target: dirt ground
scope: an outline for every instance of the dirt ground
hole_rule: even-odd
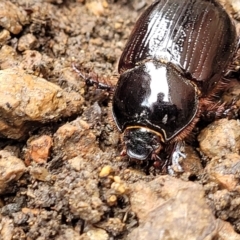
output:
[[[181,163],[184,170],[173,175],[164,174],[145,163],[135,162],[120,156],[122,149],[121,137],[112,120],[111,113],[111,96],[108,92],[87,86],[73,69],[73,65],[79,68],[86,76],[95,74],[102,81],[114,86],[119,78],[117,69],[118,61],[127,39],[138,16],[153,1],[147,0],[116,1],[112,0],[12,0],[8,1],[0,0],[0,168],[0,240],[21,239],[33,240],[58,239],[91,240],[126,239],[240,239],[240,128],[239,115],[240,77],[239,70],[240,62],[238,58],[233,60],[234,72],[229,74],[230,86],[222,98],[226,102],[235,102],[230,119],[221,119],[211,122],[200,120],[193,132],[192,138],[187,142],[185,152],[187,157]],[[240,30],[240,0],[220,1],[236,21],[236,29]]]

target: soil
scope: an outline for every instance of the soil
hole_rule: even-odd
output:
[[[227,102],[234,102],[231,119],[222,119],[211,122],[200,120],[187,144],[185,151],[187,158],[181,162],[183,170],[169,176],[145,163],[134,162],[125,157],[119,156],[123,148],[120,134],[116,128],[111,116],[111,93],[88,86],[74,68],[80,69],[84,77],[93,76],[103,83],[114,86],[118,79],[118,61],[128,37],[139,15],[152,1],[148,0],[115,1],[111,0],[16,0],[7,1],[1,0],[0,5],[0,16],[5,16],[0,18],[0,89],[0,119],[0,167],[0,239],[39,239],[182,239],[182,228],[186,230],[186,239],[213,239],[240,239],[240,190],[239,186],[240,172],[240,135],[239,112],[240,102],[239,63],[238,58],[234,59],[231,68],[235,70],[228,75],[231,80],[231,86],[222,98]],[[239,30],[239,4],[234,1],[221,1],[235,20]],[[185,207],[187,213],[182,222],[177,220]],[[163,227],[164,233],[158,233]],[[148,234],[157,232],[157,236]]]

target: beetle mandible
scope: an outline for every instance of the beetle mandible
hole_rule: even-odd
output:
[[[192,131],[202,112],[212,100],[211,95],[215,94],[218,85],[221,81],[223,73],[235,53],[237,46],[237,36],[235,27],[233,22],[221,5],[214,0],[157,0],[145,10],[137,21],[121,56],[118,68],[120,75],[117,85],[114,91],[112,109],[113,117],[119,130],[123,133],[123,140],[125,144],[125,152],[131,159],[159,161],[161,168],[166,168],[173,162],[177,162],[180,155],[181,157],[180,147],[185,137]]]

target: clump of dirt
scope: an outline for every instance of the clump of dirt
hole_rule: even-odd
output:
[[[195,141],[185,147],[187,157],[181,164],[184,170],[173,176],[164,175],[145,165],[131,161],[126,157],[119,157],[122,150],[121,136],[114,125],[111,115],[111,94],[86,85],[74,70],[73,65],[79,67],[85,76],[96,74],[102,82],[114,86],[118,80],[117,64],[125,43],[136,20],[145,7],[150,4],[150,0],[143,1],[69,0],[29,0],[7,1],[1,0],[0,5],[0,170],[0,231],[1,239],[77,239],[176,239],[181,236],[191,240],[198,237],[212,239],[239,239],[240,227],[239,201],[240,143],[240,129],[239,120],[222,119],[209,124],[202,122],[197,127]],[[234,117],[239,116],[239,82],[235,78],[235,83],[224,96],[227,102],[235,101]],[[236,0],[223,2],[234,17],[238,19]],[[235,65],[239,66],[237,59]]]

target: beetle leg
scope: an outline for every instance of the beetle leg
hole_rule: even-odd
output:
[[[110,91],[108,92],[114,92],[114,87],[104,83],[100,81],[98,75],[93,73],[88,73],[90,74],[86,75],[78,69],[74,63],[72,65],[73,70],[82,78],[83,78],[88,86],[93,86],[95,85],[98,89]],[[100,80],[102,80],[101,78]]]
[[[126,156],[127,154],[125,147],[121,152],[120,155],[121,156]]]
[[[164,163],[162,159],[161,160],[160,156],[156,155],[152,155],[152,156],[151,160],[155,161],[153,163],[154,168],[164,170],[162,169],[166,168],[166,163]]]
[[[236,109],[236,103],[238,100],[239,99],[234,99],[229,103],[224,102],[222,103],[220,102],[209,104],[208,108],[204,109],[203,110],[202,115],[203,119],[211,121],[217,119],[223,118],[225,117],[229,117],[229,118],[233,117],[234,113]]]
[[[232,115],[236,115],[234,113],[237,108],[236,104],[238,100],[237,98],[234,98],[230,103],[225,105],[225,108],[221,116],[222,117],[228,117],[230,118],[234,116]]]

